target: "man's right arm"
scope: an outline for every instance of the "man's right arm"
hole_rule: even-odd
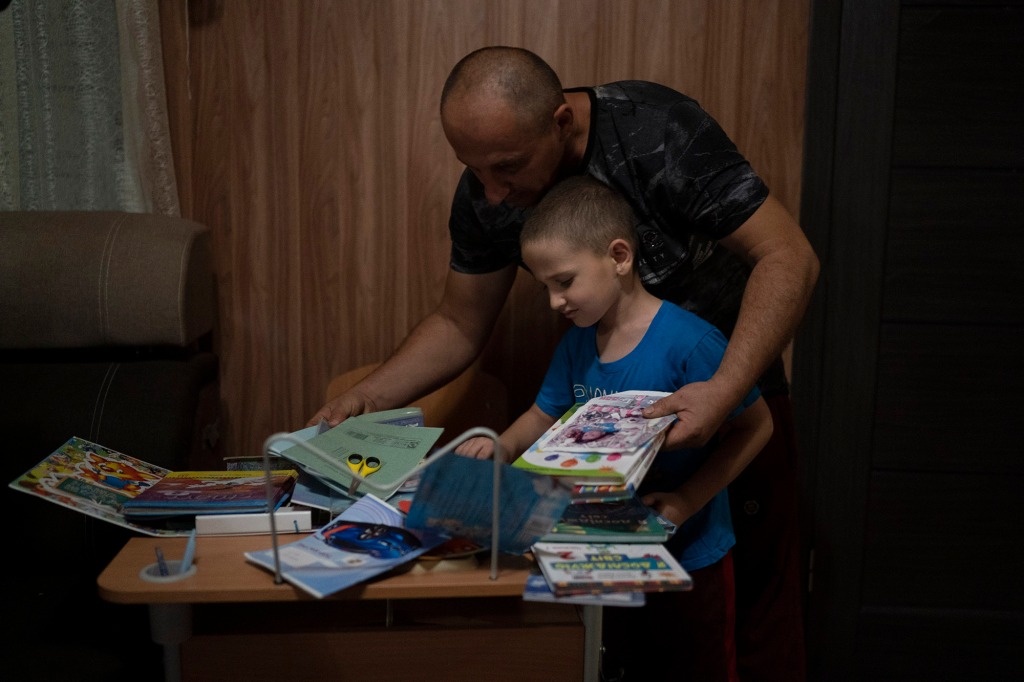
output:
[[[442,299],[435,310],[420,321],[395,352],[368,376],[344,393],[324,405],[309,420],[308,425],[313,425],[323,417],[333,426],[351,416],[405,406],[454,379],[472,363],[483,350],[515,280],[517,267],[512,264],[497,271],[484,274],[465,274],[449,269]]]

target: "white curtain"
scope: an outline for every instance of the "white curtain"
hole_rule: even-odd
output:
[[[157,0],[15,0],[0,13],[0,210],[115,210],[180,215],[168,125]]]

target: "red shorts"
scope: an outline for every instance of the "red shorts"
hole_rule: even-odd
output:
[[[737,679],[734,640],[734,597],[733,560],[730,552],[721,560],[705,568],[689,571],[695,585],[693,591],[646,594],[646,605],[638,608],[624,607],[603,608],[603,638],[606,654],[603,664],[603,680],[646,680],[674,679],[707,682],[733,682]]]
[[[788,394],[765,398],[773,417],[774,431],[770,441],[751,463],[729,487],[729,493],[733,524],[737,540],[733,549],[736,585],[736,638],[738,667],[741,680],[800,682],[806,677],[803,630],[803,577],[798,509],[798,482],[797,453],[791,403]]]

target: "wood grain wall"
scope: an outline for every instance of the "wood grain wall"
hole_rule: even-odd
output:
[[[447,213],[460,168],[444,138],[437,114],[439,92],[449,70],[463,54],[490,43],[529,47],[550,62],[567,87],[631,78],[659,81],[695,97],[714,115],[794,215],[799,203],[808,17],[808,0],[354,0],[283,2],[272,0],[160,0],[171,127],[183,214],[213,229],[220,313],[215,345],[221,359],[226,454],[255,454],[270,432],[299,429],[323,401],[323,392],[332,375],[386,357],[439,299],[448,261]],[[530,404],[560,326],[537,285],[522,273],[482,362],[509,386],[510,409],[516,413]]]

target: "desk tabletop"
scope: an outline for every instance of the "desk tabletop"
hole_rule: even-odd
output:
[[[113,603],[130,604],[255,602],[316,600],[311,596],[287,583],[275,584],[273,573],[247,562],[243,552],[271,548],[272,542],[268,535],[202,536],[197,538],[194,562],[197,570],[193,575],[174,582],[156,583],[140,579],[140,572],[155,561],[155,548],[160,547],[168,560],[181,559],[187,542],[185,538],[136,537],[131,539],[97,579],[100,597]],[[498,576],[493,581],[490,576],[490,553],[485,553],[466,559],[439,561],[419,560],[382,576],[339,592],[327,599],[409,599],[455,597],[490,597],[521,596],[531,565],[529,558],[500,554]],[[298,539],[294,534],[279,538],[279,545]]]

